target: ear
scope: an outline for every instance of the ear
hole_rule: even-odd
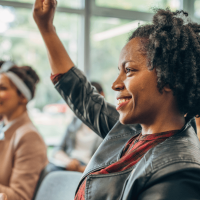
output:
[[[21,98],[20,102],[21,104],[25,104],[25,106],[28,102],[28,100],[23,96],[25,95],[20,94],[20,98]]]
[[[164,86],[166,87],[163,88],[163,91],[167,92],[171,92],[172,90],[168,84]]]

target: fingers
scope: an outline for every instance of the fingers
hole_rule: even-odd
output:
[[[46,6],[51,6],[56,7],[57,3],[57,0],[35,0],[34,8],[37,9],[43,9],[44,4]]]
[[[42,8],[43,4],[43,1],[45,0],[36,0],[34,6],[37,10],[37,8]]]
[[[57,3],[57,0],[44,0],[44,4],[50,6],[50,5],[54,7],[56,7]]]

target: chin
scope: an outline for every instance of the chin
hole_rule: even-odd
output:
[[[119,121],[121,122],[119,123],[126,125],[131,124],[135,124],[136,123],[134,119],[132,118],[134,117],[131,117],[120,115]]]

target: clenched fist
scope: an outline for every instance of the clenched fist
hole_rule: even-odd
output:
[[[34,5],[33,12],[33,17],[40,31],[43,31],[47,32],[52,30],[53,28],[54,30],[53,22],[55,11],[57,3],[57,1],[55,0],[36,0]]]

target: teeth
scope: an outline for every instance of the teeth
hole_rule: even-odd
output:
[[[119,99],[118,101],[118,105],[125,102],[131,100],[129,99]]]

